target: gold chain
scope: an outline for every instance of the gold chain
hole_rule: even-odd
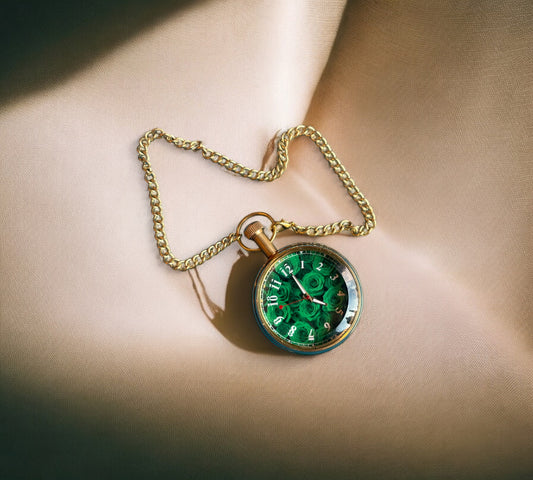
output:
[[[289,129],[282,134],[278,142],[277,149],[278,158],[275,166],[270,171],[252,169],[233,161],[227,157],[206,147],[199,141],[190,141],[168,134],[157,128],[151,130],[141,137],[137,149],[139,159],[145,172],[144,177],[148,186],[156,243],[163,261],[173,269],[184,271],[194,268],[217,254],[234,242],[240,240],[242,234],[238,231],[231,233],[197,254],[184,260],[177,259],[171,252],[164,230],[162,210],[157,182],[149,160],[147,150],[152,141],[161,138],[179,148],[201,152],[204,159],[209,160],[240,176],[253,180],[270,182],[280,177],[286,169],[289,161],[288,148],[290,142],[297,137],[306,136],[316,144],[350,196],[361,210],[365,222],[361,225],[354,225],[350,220],[342,220],[325,225],[317,225],[301,226],[292,221],[279,220],[271,226],[278,231],[288,229],[296,233],[311,236],[325,236],[347,231],[354,236],[367,235],[375,226],[375,217],[371,206],[358,188],[321,133],[311,126],[300,125]]]

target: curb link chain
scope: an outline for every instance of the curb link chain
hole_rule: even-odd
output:
[[[316,144],[350,196],[359,207],[364,218],[364,225],[355,225],[349,220],[342,220],[325,225],[317,225],[301,226],[292,221],[279,220],[272,225],[277,231],[290,230],[297,234],[312,236],[327,236],[347,231],[354,236],[363,236],[369,234],[376,224],[374,213],[370,205],[321,133],[311,126],[300,125],[289,129],[282,134],[278,142],[277,149],[278,158],[275,166],[270,170],[258,170],[249,168],[203,145],[201,141],[189,141],[166,133],[160,129],[154,128],[141,137],[137,146],[138,158],[141,163],[148,189],[153,219],[154,234],[160,255],[164,263],[177,270],[185,271],[196,267],[219,253],[241,237],[240,232],[233,232],[189,258],[182,260],[175,257],[171,252],[164,229],[162,209],[157,182],[149,160],[148,147],[152,141],[161,138],[181,149],[195,151],[201,151],[203,158],[221,166],[231,172],[252,180],[270,182],[280,177],[286,169],[289,161],[288,148],[290,142],[297,137],[306,136]]]

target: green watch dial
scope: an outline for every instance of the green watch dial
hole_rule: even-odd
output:
[[[310,354],[324,352],[336,346],[346,338],[357,324],[362,306],[362,297],[360,284],[355,270],[344,257],[334,250],[318,244],[297,244],[278,251],[262,269],[257,279],[254,293],[256,318],[266,335],[275,343],[293,352]]]

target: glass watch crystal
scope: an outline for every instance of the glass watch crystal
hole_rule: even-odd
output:
[[[362,290],[356,271],[344,257],[334,250],[326,246],[312,243],[293,244],[274,253],[258,274],[254,287],[253,302],[256,318],[265,335],[277,345],[292,352],[307,354],[315,354],[327,351],[343,342],[357,325],[362,307]]]

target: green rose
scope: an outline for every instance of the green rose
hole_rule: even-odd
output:
[[[282,337],[286,337],[291,327],[291,325],[287,323],[282,322],[277,325],[274,325],[274,326],[277,331]]]
[[[328,275],[325,279],[325,284],[327,288],[336,288],[337,290],[344,286],[344,281],[342,277],[338,272],[335,271],[331,273],[333,274]]]
[[[310,296],[314,296],[322,293],[324,287],[324,283],[325,279],[320,273],[313,271],[304,275],[304,276],[301,282],[304,288]]]
[[[277,306],[272,306],[267,308],[266,316],[270,324],[276,327],[283,323],[287,323],[290,319],[292,315],[292,312],[290,306],[285,306],[281,309]]]
[[[290,297],[293,290],[294,290],[290,284],[289,284],[284,283],[279,286],[279,289],[275,292],[278,298],[278,303],[281,305],[288,303]]]
[[[331,287],[326,292],[324,295],[323,300],[327,305],[326,308],[329,311],[333,311],[337,309],[337,308],[341,308],[345,306],[347,298],[346,290],[341,288]]]
[[[319,320],[319,324],[316,330],[316,337],[319,341],[323,339],[330,335],[330,334],[335,328],[337,324],[333,322],[333,318],[332,320],[329,313],[323,312]]]
[[[315,256],[313,257],[312,266],[313,270],[318,272],[325,277],[326,276],[330,275],[333,271],[334,269],[334,265],[329,262],[324,262],[323,258],[319,256]]]
[[[304,301],[299,304],[299,313],[302,320],[309,322],[315,323],[320,317],[321,313],[321,309],[319,304],[309,301]]]
[[[300,343],[306,343],[315,341],[308,338],[312,331],[313,333],[312,337],[314,337],[314,328],[308,324],[304,322],[295,323],[296,330],[294,334],[291,339],[296,341]]]

